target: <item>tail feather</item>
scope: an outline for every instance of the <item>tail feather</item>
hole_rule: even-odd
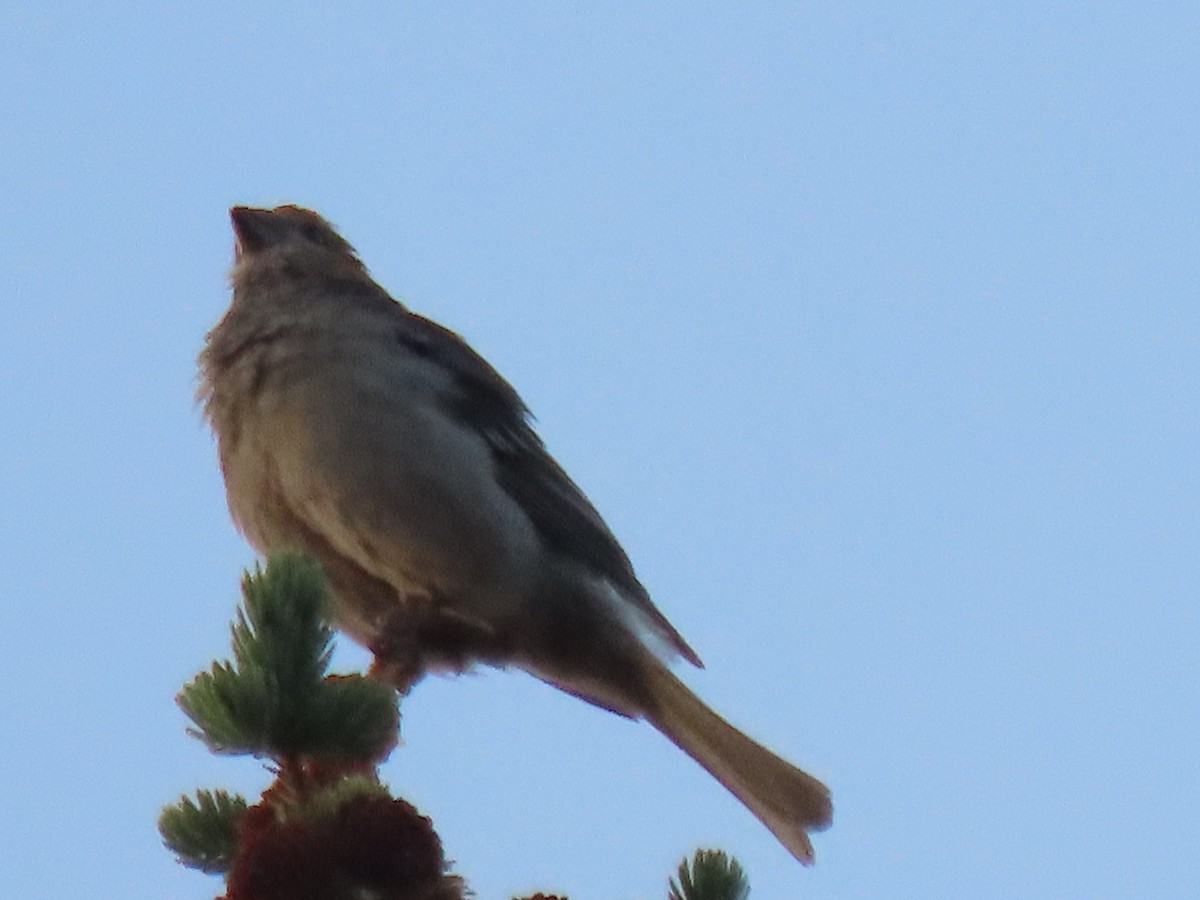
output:
[[[813,850],[807,832],[824,829],[831,823],[832,807],[829,792],[825,785],[752,740],[721,718],[662,664],[650,664],[647,673],[653,702],[645,716],[655,727],[730,790],[777,838],[801,863],[812,864]]]

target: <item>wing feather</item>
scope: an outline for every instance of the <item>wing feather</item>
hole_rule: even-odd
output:
[[[521,507],[548,546],[556,552],[573,559],[598,576],[606,580],[644,616],[670,647],[696,666],[702,665],[698,656],[655,605],[636,575],[627,555],[588,498],[549,453],[531,425],[529,411],[513,387],[455,333],[423,317],[404,311],[405,319],[396,335],[408,351],[433,357],[454,374],[458,390],[453,410],[460,422],[477,430],[489,445],[500,485]]]

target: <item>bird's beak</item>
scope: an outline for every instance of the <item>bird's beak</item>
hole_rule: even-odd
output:
[[[274,218],[271,210],[238,206],[230,208],[230,217],[237,241],[236,252],[239,257],[244,253],[252,253],[265,249],[271,242],[271,237],[274,231]]]

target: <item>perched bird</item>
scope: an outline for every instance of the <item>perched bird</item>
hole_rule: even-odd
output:
[[[269,209],[235,207],[230,212],[236,239],[231,308],[208,336],[200,358],[202,403],[216,435],[232,518],[259,553],[298,548],[319,559],[331,583],[338,626],[376,654],[375,671],[404,691],[427,671],[462,671],[475,663],[519,667],[573,695],[625,716],[648,721],[722,783],[803,863],[813,860],[808,832],[828,826],[832,809],[826,786],[731,727],[668,670],[666,663],[676,656],[700,666],[698,656],[652,602],[620,545],[584,494],[545,450],[515,389],[456,334],[406,309],[373,280],[353,249],[319,214],[294,205]]]

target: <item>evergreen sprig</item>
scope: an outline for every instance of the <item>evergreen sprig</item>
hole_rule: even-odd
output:
[[[199,674],[180,694],[177,701],[197,727],[191,731],[217,753],[248,754],[280,760],[290,756],[381,758],[394,746],[397,722],[395,694],[390,688],[360,676],[327,677],[334,633],[325,618],[329,592],[318,564],[296,553],[273,557],[266,569],[247,574],[242,582],[243,601],[232,628],[233,661],[215,662],[210,671]]]
[[[159,829],[166,844],[185,865],[209,873],[227,872],[235,855],[237,825],[247,806],[246,799],[221,790],[213,791],[201,790],[196,792],[196,801],[184,795],[178,803],[163,810],[159,819]]]
[[[718,850],[697,850],[690,863],[686,859],[681,862],[678,872],[678,882],[671,878],[669,900],[747,900],[749,893],[749,881],[743,869],[736,859]]]

